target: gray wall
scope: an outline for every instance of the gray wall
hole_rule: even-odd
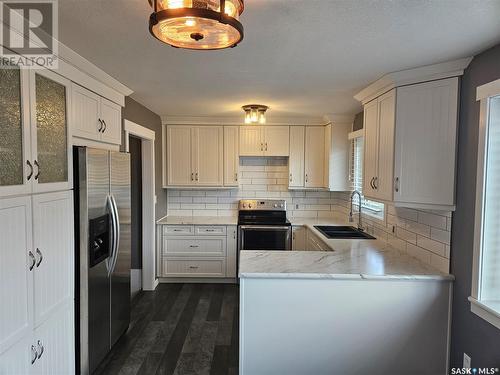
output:
[[[451,367],[462,367],[463,353],[468,353],[472,359],[472,366],[483,367],[498,367],[500,363],[500,330],[488,323],[471,312],[469,303],[467,299],[471,292],[473,248],[476,170],[478,137],[479,113],[479,102],[476,102],[476,87],[483,84],[500,78],[500,44],[476,56],[464,74],[461,87],[461,103],[458,145],[457,191],[457,209],[453,216],[452,231],[451,260],[451,271],[456,277],[454,288],[452,327]]]
[[[167,208],[166,205],[166,195],[162,187],[162,128],[160,116],[154,113],[136,101],[129,97],[125,97],[125,106],[122,112],[123,118],[155,131],[155,192],[157,197],[156,214],[156,218],[158,219],[166,215]]]

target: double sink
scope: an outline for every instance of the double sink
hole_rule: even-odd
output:
[[[372,240],[376,238],[368,234],[361,230],[351,226],[314,226],[317,230],[323,234],[326,238],[331,239],[367,239]]]

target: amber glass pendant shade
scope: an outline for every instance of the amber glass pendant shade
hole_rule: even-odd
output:
[[[244,9],[244,0],[148,0],[154,10],[150,17],[149,28],[152,35],[161,41],[175,47],[188,49],[205,50],[223,49],[236,46],[243,38],[243,26],[238,20]]]

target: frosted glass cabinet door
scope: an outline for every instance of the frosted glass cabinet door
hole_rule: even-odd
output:
[[[30,80],[32,136],[32,145],[35,174],[35,182],[34,191],[41,192],[71,189],[71,174],[72,170],[70,160],[70,138],[68,122],[69,116],[70,81],[52,72],[39,70],[31,72]]]
[[[0,197],[4,196],[24,194],[30,192],[31,186],[30,182],[33,178],[31,165],[29,123],[29,95],[28,97],[29,88],[28,84],[29,76],[27,72],[13,66],[9,69],[0,69],[0,167]]]

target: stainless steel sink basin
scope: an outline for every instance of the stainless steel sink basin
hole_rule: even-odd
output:
[[[372,240],[376,238],[354,227],[350,226],[315,226],[316,229],[329,239],[368,239]]]

